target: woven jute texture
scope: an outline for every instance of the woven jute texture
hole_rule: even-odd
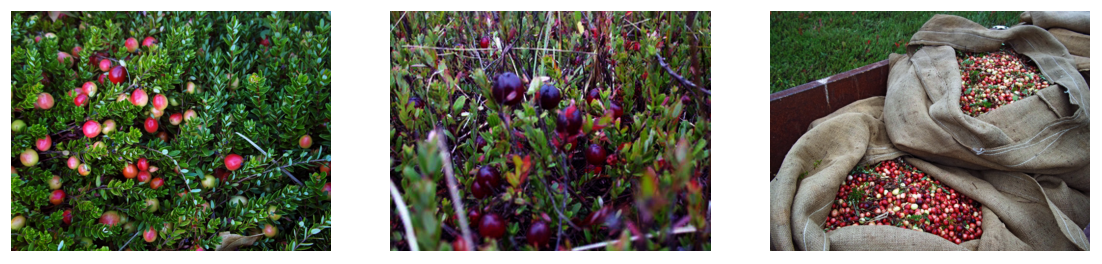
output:
[[[1064,45],[1045,29],[1030,25],[1018,25],[1006,30],[992,30],[961,17],[937,14],[921,27],[908,45],[908,55],[892,54],[884,112],[884,120],[891,142],[900,150],[929,161],[957,167],[980,170],[997,170],[1050,175],[1061,179],[1072,188],[1089,192],[1089,157],[1089,119],[1090,90]],[[1002,48],[1004,43],[1015,51],[1031,58],[1046,78],[1054,84],[1034,95],[1001,107],[973,118],[961,111],[961,78],[955,51],[988,52]]]
[[[874,97],[855,102],[813,122],[808,130],[789,151],[776,177],[770,183],[770,225],[771,248],[779,250],[1090,250],[1083,228],[1089,221],[1089,196],[1070,187],[1058,177],[992,170],[977,171],[928,162],[908,155],[892,147],[886,136],[881,114],[884,97]],[[853,167],[901,157],[908,163],[961,194],[970,197],[982,205],[982,236],[958,245],[933,234],[892,226],[847,226],[826,233],[823,228],[838,190]]]

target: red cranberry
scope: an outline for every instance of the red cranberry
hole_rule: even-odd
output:
[[[235,154],[230,154],[225,157],[224,161],[226,168],[227,169],[231,171],[235,171],[243,166],[243,157],[239,155]]]
[[[523,100],[524,88],[518,76],[511,72],[507,72],[502,74],[501,74],[496,77],[492,87],[492,95],[496,102],[505,105],[515,105]]]
[[[88,95],[83,93],[80,93],[75,97],[73,101],[75,106],[82,107],[87,104],[87,103],[89,99]]]
[[[139,158],[137,162],[136,163],[137,169],[140,170],[144,171],[145,170],[149,170],[149,163],[147,159],[143,157],[144,158]]]
[[[564,132],[574,133],[580,129],[582,125],[582,118],[581,111],[577,109],[575,105],[572,105],[561,112],[560,113],[559,118],[556,120],[557,128]]]
[[[140,182],[145,183],[149,182],[151,179],[151,174],[148,172],[150,171],[143,170],[139,172],[137,176],[137,180]]]
[[[36,148],[40,151],[45,151],[49,150],[52,145],[52,141],[51,136],[47,135],[43,138],[36,139],[35,146],[36,144]]]
[[[153,117],[147,117],[147,118],[144,123],[144,127],[145,129],[148,133],[152,133],[156,132],[159,126],[159,125],[157,120],[152,118]]]
[[[553,109],[557,108],[562,98],[560,91],[553,85],[548,84],[542,86],[540,90],[540,106],[545,109]]]
[[[52,95],[48,93],[43,92],[38,94],[36,101],[34,104],[35,108],[46,110],[51,109],[54,105],[54,99]]]
[[[58,205],[62,203],[65,199],[66,195],[64,191],[60,189],[56,190],[54,190],[51,194],[49,198],[49,202],[54,205]]]
[[[603,166],[605,162],[607,155],[606,150],[598,144],[594,143],[587,148],[585,152],[585,156],[588,162],[593,165],[598,166]]]
[[[132,53],[136,51],[138,47],[139,43],[138,42],[135,38],[131,37],[132,38],[129,38],[125,41],[124,46],[125,47],[127,51]]]
[[[503,236],[505,232],[505,223],[501,217],[496,214],[490,214],[482,217],[479,226],[479,230],[480,234],[484,237],[493,238],[499,238]]]
[[[124,81],[127,74],[127,72],[126,68],[120,65],[113,68],[109,73],[108,78],[112,83],[117,84],[118,84]]]
[[[487,36],[483,36],[480,41],[479,43],[480,47],[484,49],[489,47],[490,42],[490,38]]]
[[[153,189],[158,189],[162,186],[164,182],[162,178],[158,177],[157,178],[153,178],[150,183],[150,187]]]
[[[148,36],[143,40],[142,45],[144,47],[146,47],[155,45],[155,44],[159,42],[154,38],[152,36]]]
[[[63,213],[62,221],[64,225],[70,225],[72,221],[72,214],[71,209],[66,209]]]
[[[89,138],[93,138],[99,135],[101,131],[101,127],[99,123],[98,122],[93,120],[90,120],[83,124],[82,130],[85,136]]]

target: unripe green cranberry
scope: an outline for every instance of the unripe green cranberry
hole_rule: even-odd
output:
[[[62,180],[60,176],[54,175],[53,175],[51,179],[48,181],[48,185],[51,190],[57,190],[61,188],[62,186]]]
[[[115,131],[116,131],[116,126],[117,126],[115,121],[111,119],[108,119],[102,123],[102,133],[106,135],[108,135]]]
[[[277,227],[270,224],[265,224],[263,231],[264,235],[269,238],[275,237],[278,233],[278,231]]]
[[[20,155],[20,161],[24,166],[29,167],[35,166],[39,160],[38,153],[33,150],[34,149],[26,148]]]
[[[232,205],[239,204],[242,206],[248,205],[247,204],[247,198],[246,198],[243,196],[234,196],[229,200],[229,204]]]
[[[18,231],[26,225],[26,218],[21,215],[16,215],[18,216],[13,217],[11,221],[11,227],[12,231]]]
[[[146,211],[152,213],[156,212],[159,208],[159,201],[154,198],[150,198],[145,200],[145,207]]]
[[[201,183],[202,187],[208,189],[212,188],[217,185],[218,179],[216,178],[212,175],[207,175]]]
[[[25,127],[26,129],[26,123],[22,120],[16,119],[18,120],[16,120],[12,122],[12,126],[11,128],[13,133],[20,133]]]

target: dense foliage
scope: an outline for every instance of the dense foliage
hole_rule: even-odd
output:
[[[391,250],[581,250],[594,248],[612,250],[710,250],[710,129],[711,37],[709,12],[391,12],[390,140],[392,205],[391,210]],[[630,242],[632,236],[649,237]]]
[[[24,124],[17,130],[13,122],[11,187],[12,250],[330,250],[331,205],[329,201],[330,119],[330,14],[325,12],[14,12],[11,23],[12,121]],[[299,146],[303,135],[310,135],[310,145]],[[47,104],[39,99],[42,92],[53,98]],[[21,158],[34,153],[34,163]]]

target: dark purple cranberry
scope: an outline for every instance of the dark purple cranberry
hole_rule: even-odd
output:
[[[532,224],[527,234],[527,239],[530,244],[537,246],[547,244],[550,236],[550,232],[549,228],[545,222],[539,220],[535,220]]]
[[[496,102],[505,105],[515,105],[523,100],[524,89],[518,76],[510,72],[507,72],[496,76],[492,88],[492,95]]]
[[[623,115],[623,111],[622,107],[616,102],[614,101],[610,103],[610,110],[612,110],[613,114],[613,118],[617,118]]]
[[[572,105],[560,113],[560,117],[557,121],[557,125],[565,128],[564,132],[575,133],[580,129],[582,125],[582,116],[581,111]]]
[[[422,109],[424,108],[424,102],[421,98],[414,96],[413,96],[409,98],[408,103],[413,105],[415,108]]]
[[[481,135],[478,135],[475,140],[476,148],[476,150],[481,150],[485,145],[486,147],[487,143]]]
[[[542,86],[540,90],[540,106],[545,109],[555,109],[559,104],[562,98],[561,94],[558,88],[552,85],[548,84]]]
[[[497,169],[492,166],[488,165],[483,165],[479,170],[476,176],[476,181],[481,182],[484,186],[483,187],[491,188],[497,186],[499,181],[499,173]]]
[[[593,165],[598,166],[603,166],[605,162],[607,155],[606,150],[598,144],[594,143],[587,148],[585,152],[585,156],[588,162]]]
[[[594,100],[599,100],[600,98],[599,90],[597,89],[591,89],[588,93],[586,97],[587,102],[593,103],[591,102]]]
[[[481,182],[477,180],[471,183],[471,192],[477,199],[481,199],[487,196],[492,191],[486,186],[482,186],[484,185],[480,183]]]
[[[482,217],[479,226],[479,230],[480,234],[484,237],[493,238],[499,238],[503,236],[505,232],[505,223],[501,217],[496,214],[491,214],[486,215]]]

